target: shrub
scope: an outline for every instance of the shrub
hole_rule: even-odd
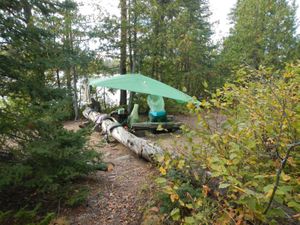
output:
[[[196,224],[256,224],[262,223],[269,224],[276,224],[289,223],[293,215],[295,221],[300,216],[295,214],[300,211],[299,184],[299,124],[300,118],[299,95],[300,65],[289,65],[284,72],[275,72],[266,68],[262,68],[258,71],[245,68],[238,71],[236,82],[228,84],[214,93],[209,101],[202,100],[200,109],[189,103],[188,106],[192,112],[197,114],[199,121],[199,131],[187,131],[190,152],[187,157],[174,158],[167,156],[160,158],[160,169],[162,176],[157,180],[163,192],[161,210],[168,215],[166,219],[171,223]],[[206,171],[210,172],[209,178],[205,177]],[[226,121],[221,121],[219,117],[225,117]]]
[[[86,147],[86,143],[89,132],[86,130],[80,130],[76,132],[65,130],[61,123],[62,119],[69,114],[64,110],[64,106],[69,104],[63,93],[42,101],[28,101],[25,99],[8,99],[6,106],[2,108],[5,113],[5,117],[1,117],[1,129],[0,140],[2,144],[0,150],[0,224],[30,224],[39,222],[46,224],[58,204],[62,205],[67,204],[72,206],[82,202],[85,197],[87,192],[80,187],[74,185],[78,179],[95,170],[97,165],[94,165],[101,159],[101,155]]]

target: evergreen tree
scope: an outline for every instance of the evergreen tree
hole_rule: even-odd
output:
[[[296,26],[296,19],[295,14],[296,10],[295,1],[279,0],[239,0],[231,13],[231,20],[233,24],[233,27],[230,32],[230,36],[224,41],[224,48],[222,53],[222,57],[226,64],[231,68],[242,64],[257,68],[261,65],[271,66],[277,68],[282,68],[285,63],[295,58],[295,51],[294,51],[296,44],[295,34]]]
[[[189,94],[198,96],[203,91],[202,82],[210,78],[209,73],[212,46],[210,39],[212,32],[208,21],[210,14],[207,1],[203,0],[199,1],[193,0],[185,1],[181,0],[153,1],[146,1],[140,0],[136,2],[135,11],[137,15],[137,22],[138,38],[136,45],[138,50],[136,55],[137,63],[137,67],[143,73],[181,89],[186,88]]]
[[[20,208],[24,216],[29,209],[30,218],[39,210],[35,207],[43,197],[42,205],[49,207],[56,205],[58,201],[67,199],[72,196],[71,184],[75,178],[94,170],[94,166],[89,163],[97,156],[95,152],[85,149],[86,132],[73,133],[62,128],[62,120],[69,117],[70,112],[66,110],[71,101],[65,90],[53,87],[52,80],[53,70],[62,66],[54,58],[61,54],[61,42],[54,32],[53,22],[61,18],[62,6],[60,2],[51,0],[32,1],[26,0],[0,1],[0,224],[12,224],[12,220],[15,224],[28,224],[36,223],[35,218],[31,221],[20,221],[13,215]]]

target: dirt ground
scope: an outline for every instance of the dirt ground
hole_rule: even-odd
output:
[[[89,145],[96,150],[103,153],[103,160],[106,162],[112,162],[115,166],[111,172],[104,172],[100,171],[91,175],[84,185],[88,186],[91,190],[85,205],[72,209],[61,209],[61,216],[66,217],[70,224],[87,225],[127,225],[125,224],[136,225],[141,224],[144,210],[150,206],[150,202],[152,198],[151,194],[155,188],[154,181],[157,171],[151,164],[142,159],[137,156],[127,148],[117,142],[108,143],[100,133],[95,131],[91,135]],[[184,149],[182,136],[179,131],[178,133],[168,133],[155,135],[147,133],[145,138],[157,143],[165,150],[170,151],[181,151]],[[193,129],[197,127],[197,118],[189,116],[177,116],[176,120],[181,121]],[[65,122],[65,128],[71,130],[77,130],[83,121],[77,122]]]
[[[140,224],[143,210],[147,205],[148,199],[150,198],[149,194],[154,186],[152,178],[155,172],[155,168],[149,163],[142,159],[137,157],[134,153],[122,145],[116,142],[110,143],[106,143],[106,141],[99,132],[93,132],[90,138],[89,145],[98,151],[103,153],[103,160],[106,162],[112,162],[115,166],[111,172],[104,172],[100,171],[89,176],[91,177],[86,181],[86,185],[91,189],[90,194],[85,205],[72,209],[64,209],[62,213],[71,224],[90,225],[115,225],[126,224],[135,225]],[[78,130],[80,122],[67,122],[64,127],[71,130]]]

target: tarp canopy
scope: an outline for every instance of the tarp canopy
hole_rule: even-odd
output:
[[[90,80],[89,84],[93,86],[100,87],[104,87],[116,89],[126,90],[134,92],[143,93],[147,94],[160,96],[169,98],[184,102],[188,102],[194,99],[190,96],[172,87],[161,82],[145,76],[140,74],[127,74],[125,75],[117,75],[112,77],[106,78],[99,78]]]

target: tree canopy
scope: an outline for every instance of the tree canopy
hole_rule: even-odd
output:
[[[236,4],[231,13],[231,20],[233,27],[230,31],[229,37],[225,39],[222,53],[225,61],[231,68],[236,67],[242,64],[251,66],[257,69],[260,65],[276,67],[277,68],[283,68],[285,63],[296,59],[294,50],[297,44],[296,37],[296,6],[295,1],[278,0],[239,0]]]

